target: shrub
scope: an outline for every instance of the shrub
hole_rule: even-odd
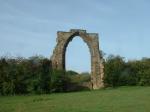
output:
[[[69,78],[65,73],[65,71],[59,70],[54,70],[52,71],[51,82],[51,92],[63,92],[67,91],[68,87],[70,83],[70,79]]]

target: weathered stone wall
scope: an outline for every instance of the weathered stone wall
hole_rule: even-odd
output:
[[[91,56],[91,80],[92,88],[94,89],[98,89],[103,87],[104,86],[103,81],[103,76],[104,76],[102,60],[100,54],[99,47],[99,43],[98,34],[96,33],[87,33],[86,30],[72,29],[71,28],[70,32],[62,32],[58,31],[57,34],[57,44],[53,52],[53,54],[51,58],[52,64],[53,69],[64,70],[65,70],[65,57],[66,49],[70,41],[76,36],[80,36],[87,45],[89,48]]]

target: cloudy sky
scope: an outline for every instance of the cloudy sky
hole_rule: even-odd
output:
[[[32,56],[36,54],[40,54],[44,56],[49,58],[52,53],[53,49],[56,44],[56,31],[68,31],[71,29],[86,29],[90,33],[99,33],[100,49],[104,51],[107,55],[112,54],[116,55],[120,55],[128,59],[140,59],[143,57],[150,57],[150,1],[148,0],[0,0],[0,56],[8,55],[28,57]],[[90,56],[89,51],[85,43],[79,38],[74,38],[67,48],[67,63],[66,65],[68,69],[79,71],[90,71]]]

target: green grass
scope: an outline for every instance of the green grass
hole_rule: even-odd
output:
[[[150,112],[150,87],[119,87],[121,88],[112,89],[112,88],[94,91],[79,92],[69,93],[52,94],[48,95],[41,95],[21,96],[1,96],[0,99],[0,112]]]

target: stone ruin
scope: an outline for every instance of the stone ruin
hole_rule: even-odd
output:
[[[53,69],[62,70],[66,70],[65,67],[65,59],[66,49],[70,41],[72,41],[73,38],[77,36],[81,37],[83,40],[87,45],[89,49],[91,56],[91,83],[92,89],[99,89],[103,87],[104,87],[103,79],[104,73],[103,68],[103,61],[99,48],[99,38],[97,33],[87,33],[86,30],[75,29],[71,29],[69,32],[65,32],[59,31],[57,33],[57,44],[53,52],[53,55],[51,57],[51,61],[52,67]]]

